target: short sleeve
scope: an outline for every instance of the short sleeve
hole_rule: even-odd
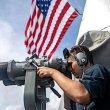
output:
[[[103,74],[101,73],[102,72],[97,69],[93,71],[91,72],[93,73],[89,72],[91,73],[87,72],[87,74],[84,74],[82,78],[81,80],[80,78],[80,81],[85,87],[88,91],[90,95],[90,99],[93,100],[98,99],[96,98],[100,99],[103,98],[105,89],[105,82]]]

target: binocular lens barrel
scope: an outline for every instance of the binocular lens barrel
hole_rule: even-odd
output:
[[[7,70],[8,62],[1,62],[0,65],[0,80],[4,80],[8,79],[7,72]]]

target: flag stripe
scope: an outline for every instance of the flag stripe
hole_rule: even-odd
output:
[[[36,0],[32,0],[31,3],[31,16],[30,16],[26,26],[25,33],[26,38],[25,40],[25,44],[27,48],[27,52],[30,54],[35,53],[38,55],[46,55],[50,58],[56,50],[62,39],[63,39],[64,35],[72,22],[77,15],[78,15],[75,11],[73,7],[69,4],[67,0],[41,0],[43,1]],[[37,6],[36,4],[37,1]]]
[[[69,8],[70,5],[68,3],[66,4],[65,5],[59,17],[58,18],[58,19],[56,23],[55,27],[51,36],[51,38],[45,50],[44,51],[44,56],[51,45],[54,40],[55,35],[58,28],[62,19],[66,12]]]
[[[35,50],[36,49],[35,45],[36,47],[35,42],[35,40],[32,40],[34,39],[36,32],[38,26],[38,29],[40,24],[37,20],[37,23],[36,20],[40,18],[40,14],[41,15],[39,10],[38,9],[37,18],[36,17],[33,19],[35,23],[36,22],[35,26],[33,26],[33,28],[31,26],[31,33],[33,34],[30,35],[28,42],[34,42],[32,44],[34,45],[30,45],[34,47],[30,47],[27,49],[31,49],[32,50],[28,50],[31,52]],[[33,39],[30,39],[32,36],[33,38]],[[33,33],[32,30],[33,29],[34,29]],[[39,30],[40,30],[40,29],[39,28]]]
[[[46,53],[47,56],[49,52],[50,53],[52,49],[53,49],[59,38],[60,34],[62,31],[63,30],[65,29],[66,31],[68,26],[67,23],[65,22],[70,22],[68,24],[71,23],[71,22],[73,19],[69,17],[73,14],[73,11],[71,7],[70,6],[66,13],[67,13],[69,14],[65,14],[65,15],[62,19],[56,33],[54,40],[54,43],[53,41],[50,47]],[[64,27],[66,23],[67,27],[64,28]],[[63,37],[65,36],[60,36]],[[69,21],[68,20],[69,18]]]
[[[41,25],[40,32],[36,41],[36,47],[40,39],[43,28],[45,21],[45,19],[43,19]],[[37,48],[37,50],[38,50],[38,49]]]
[[[25,32],[25,36],[28,37],[28,30],[30,26],[31,20],[31,16],[30,16],[26,26]]]
[[[66,1],[61,1],[56,11],[52,20],[52,22],[50,26],[48,34],[42,47],[42,51],[38,53],[43,54],[44,52],[44,51],[47,46],[49,41],[50,41],[52,33],[55,27],[55,25],[57,21],[56,17],[57,19],[59,17],[62,10],[66,3]],[[54,10],[54,7],[55,5],[53,5],[53,9],[51,6],[52,10]],[[55,0],[53,0],[52,5],[54,1]],[[56,4],[56,2],[54,3]],[[51,13],[50,12],[50,14],[51,14]],[[50,20],[50,19],[49,18],[49,20]]]
[[[48,22],[47,28],[42,42],[40,47],[39,48],[38,54],[39,53],[42,51],[42,48],[46,40],[49,30],[50,26],[51,26],[52,20],[53,18],[59,3],[61,2],[61,0],[57,0],[59,1],[56,1],[56,3],[53,9],[49,19],[50,19]]]
[[[35,0],[32,0],[32,5],[34,1]]]
[[[40,41],[38,42],[38,50],[40,47],[43,41],[45,35],[52,11],[51,10],[54,10],[54,7],[56,3],[58,1],[54,0],[51,2],[52,5],[50,7],[51,10],[48,10],[47,17],[45,18],[45,23],[43,28],[42,35],[41,35]],[[45,39],[46,41],[44,43],[46,44],[48,41],[49,37],[48,37],[51,34],[48,32],[48,35],[47,38]],[[49,28],[49,31],[52,27],[49,24],[50,28]],[[42,50],[44,48],[45,45],[43,44]],[[52,23],[53,23],[53,19],[51,24],[52,26]],[[38,52],[39,54],[41,54]],[[59,1],[59,0],[58,0]],[[54,16],[55,16],[55,15]],[[53,18],[54,19],[54,18]]]
[[[39,24],[37,20],[35,26],[33,33],[34,38],[36,33],[36,32],[39,26]],[[37,18],[36,20],[39,19],[40,15],[40,11],[38,9]]]
[[[74,11],[66,23],[63,30],[62,31],[59,38],[56,43],[54,47],[50,53],[49,51],[49,56],[47,53],[49,60],[53,54],[56,50],[59,45],[59,44],[61,41],[63,37],[61,36],[65,36],[64,35],[66,31],[66,29],[68,29],[71,23],[71,20],[75,19],[75,17],[79,14],[75,12]]]
[[[32,25],[33,27],[33,23],[36,13],[36,9],[35,7],[32,15],[31,27]]]
[[[33,36],[33,32],[34,24],[33,26],[34,19],[33,19],[35,14],[36,14],[35,10],[35,5],[36,7],[35,3],[36,5],[35,1],[32,1],[31,14],[30,18],[32,18],[30,20],[32,21],[28,24],[30,25],[28,31],[27,29],[27,33],[29,33],[29,35],[27,35],[27,42],[26,40],[27,46],[26,44],[29,55],[31,53],[30,49],[33,50],[31,49],[34,44],[32,37],[33,37],[32,34]],[[34,8],[32,8],[33,6]],[[34,10],[34,11],[33,12],[33,10]]]
[[[38,29],[36,31],[35,38],[34,39],[36,47],[36,51],[38,51],[38,43],[41,38],[41,33],[43,29],[42,29],[44,25],[45,20],[44,19],[42,15],[40,15],[38,23]]]

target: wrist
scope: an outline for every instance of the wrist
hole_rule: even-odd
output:
[[[55,73],[56,73],[54,68],[51,72],[51,75],[52,79]]]
[[[51,74],[51,76],[53,79],[58,76],[56,75],[59,74],[60,74],[58,70],[54,69],[53,70]]]

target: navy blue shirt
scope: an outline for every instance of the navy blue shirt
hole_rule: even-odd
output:
[[[91,103],[86,106],[86,110],[105,110],[107,108],[109,110],[110,110],[110,84],[109,86],[110,80],[110,73],[104,66],[97,64],[94,65],[85,71],[85,72],[82,76],[82,77],[79,81],[83,84],[88,91],[90,95],[90,97]],[[79,104],[76,104],[76,110],[84,110],[84,106]]]

